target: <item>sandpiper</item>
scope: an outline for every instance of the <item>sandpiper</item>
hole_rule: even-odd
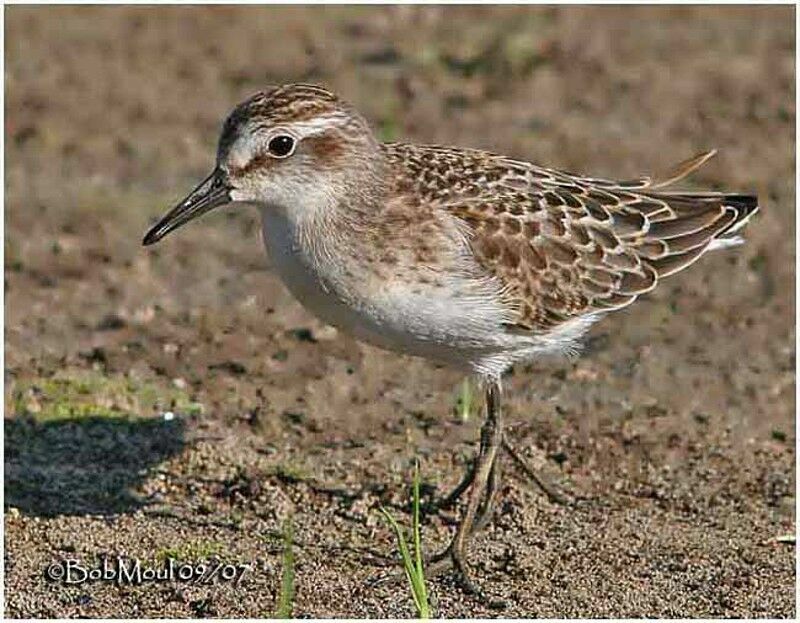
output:
[[[663,180],[614,181],[577,175],[474,149],[379,142],[365,119],[354,108],[320,86],[289,84],[266,89],[236,106],[223,125],[213,173],[147,232],[143,244],[150,245],[185,223],[217,207],[251,203],[260,210],[264,243],[273,265],[293,294],[319,318],[371,344],[458,367],[479,377],[486,387],[486,416],[476,458],[456,494],[469,490],[465,511],[446,553],[469,590],[484,597],[470,576],[466,560],[467,540],[490,519],[504,453],[521,463],[504,433],[500,399],[501,374],[514,364],[546,355],[574,351],[584,331],[607,313],[625,307],[657,286],[660,280],[689,266],[707,251],[741,243],[736,233],[758,209],[755,196],[714,192],[685,192],[665,189],[706,162],[715,152],[704,153],[682,163]]]

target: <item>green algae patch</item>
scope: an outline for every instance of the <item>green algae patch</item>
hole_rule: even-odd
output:
[[[196,415],[202,412],[202,405],[192,401],[187,393],[177,388],[168,388],[124,377],[115,377],[88,370],[75,373],[60,373],[56,375],[18,382],[12,391],[11,406],[15,416],[28,416],[40,422],[95,418],[125,419],[168,411],[184,415]]]
[[[223,545],[219,541],[200,540],[187,542],[176,546],[160,549],[156,554],[156,561],[162,563],[167,560],[172,559],[181,562],[199,562],[223,555],[224,551]]]

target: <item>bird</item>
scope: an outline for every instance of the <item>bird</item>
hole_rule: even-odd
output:
[[[436,558],[455,568],[465,589],[483,601],[487,599],[468,565],[468,545],[472,536],[489,521],[501,478],[502,457],[508,456],[535,478],[511,443],[503,418],[501,379],[513,365],[547,356],[578,353],[582,337],[593,323],[652,291],[663,280],[691,265],[707,252],[742,244],[740,230],[759,209],[756,195],[675,190],[674,184],[699,168],[717,152],[709,150],[679,164],[661,180],[643,177],[625,182],[580,175],[478,149],[381,141],[357,109],[323,86],[293,83],[268,87],[235,106],[222,125],[213,171],[189,194],[148,230],[142,242],[148,246],[212,209],[255,206],[260,213],[263,242],[271,264],[291,293],[319,319],[369,344],[451,366],[480,379],[485,393],[485,414],[476,455],[462,482],[447,499],[451,501],[470,491],[450,545]]]

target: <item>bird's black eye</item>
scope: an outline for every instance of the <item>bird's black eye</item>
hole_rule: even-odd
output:
[[[282,158],[290,155],[293,151],[295,144],[295,142],[293,138],[287,135],[278,135],[271,139],[268,145],[269,152],[274,156]]]

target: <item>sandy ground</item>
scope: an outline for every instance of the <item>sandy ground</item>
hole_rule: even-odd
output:
[[[297,616],[406,617],[415,612],[406,585],[369,585],[385,571],[374,562],[396,550],[390,531],[377,514],[382,504],[407,523],[412,460],[420,457],[426,499],[454,485],[473,450],[481,419],[455,416],[459,374],[358,344],[315,320],[285,290],[264,261],[254,212],[219,213],[187,228],[152,250],[139,247],[144,229],[208,171],[221,120],[232,105],[269,83],[304,80],[326,84],[359,106],[383,137],[487,148],[574,171],[626,178],[659,171],[701,150],[717,146],[721,154],[692,178],[691,185],[759,193],[764,211],[749,227],[746,247],[705,258],[651,295],[594,327],[581,360],[519,367],[507,380],[508,416],[524,453],[549,479],[574,495],[573,506],[559,506],[509,475],[495,521],[475,542],[469,557],[487,593],[510,602],[504,612],[489,611],[462,593],[449,573],[429,580],[436,614],[447,617],[528,616],[794,617],[795,548],[773,538],[795,530],[794,219],[794,16],[792,8],[470,8],[6,8],[6,14],[5,408],[5,610],[8,617],[266,616],[274,612],[284,548],[278,535],[286,517],[293,517]],[[90,567],[115,556],[249,565],[240,582],[65,585],[45,579],[48,565],[71,557]],[[428,552],[446,543],[453,516],[426,515],[422,539]]]

